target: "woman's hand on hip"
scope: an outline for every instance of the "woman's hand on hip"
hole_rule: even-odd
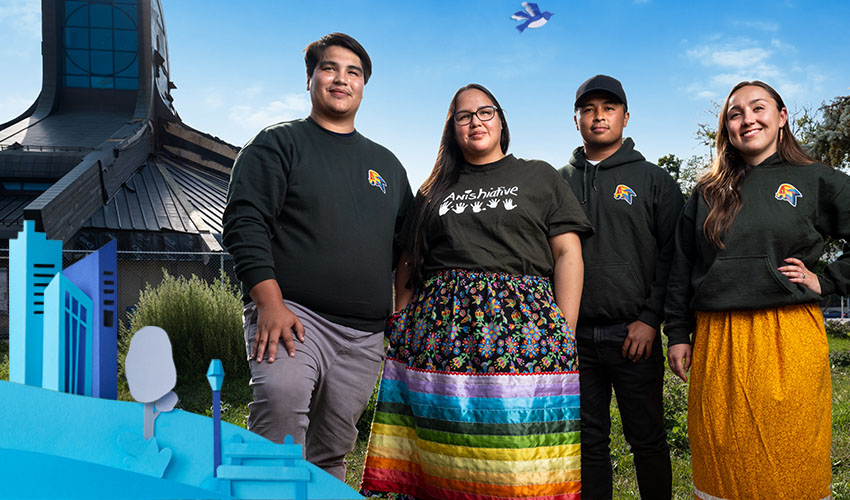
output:
[[[814,291],[819,295],[821,294],[821,286],[817,275],[813,272],[807,269],[804,263],[800,260],[796,258],[787,258],[783,260],[789,265],[782,266],[777,269],[793,283],[802,284]]]

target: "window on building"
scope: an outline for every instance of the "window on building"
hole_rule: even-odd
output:
[[[136,0],[93,0],[89,1],[67,0],[64,3],[64,48],[63,83],[66,87],[123,89],[138,90],[139,65],[138,50],[137,7]]]

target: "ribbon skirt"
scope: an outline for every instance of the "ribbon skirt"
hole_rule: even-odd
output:
[[[431,275],[406,308],[388,323],[389,344],[361,487],[367,492],[393,493],[411,497],[472,500],[520,498],[578,500],[580,495],[579,384],[574,334],[555,303],[547,278],[452,270]]]

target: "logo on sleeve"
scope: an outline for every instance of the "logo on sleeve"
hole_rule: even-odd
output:
[[[777,190],[774,197],[778,200],[782,200],[786,201],[794,207],[796,207],[798,199],[803,197],[802,193],[794,186],[788,183],[782,183]]]
[[[368,170],[368,178],[369,184],[380,189],[384,193],[386,193],[387,184],[380,174],[374,170]]]
[[[614,194],[614,200],[622,200],[626,201],[631,206],[633,198],[637,196],[634,190],[633,190],[625,184],[621,184],[616,187]]]

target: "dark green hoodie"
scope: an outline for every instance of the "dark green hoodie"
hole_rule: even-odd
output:
[[[583,147],[576,148],[567,166],[560,169],[561,174],[568,181],[595,229],[595,234],[582,240],[584,266],[584,286],[579,315],[579,325],[640,320],[657,329],[662,321],[667,280],[672,257],[675,228],[684,200],[678,185],[666,171],[647,161],[635,148],[631,138],[626,138],[618,151],[595,166],[587,162]]]
[[[799,258],[811,270],[822,256],[825,236],[845,239],[850,237],[850,177],[835,169],[822,165],[794,165],[782,162],[775,154],[749,171],[740,186],[741,208],[723,239],[725,249],[719,251],[704,236],[703,227],[708,211],[708,206],[699,191],[695,191],[682,213],[677,229],[675,258],[669,282],[665,331],[669,337],[669,345],[687,343],[694,326],[694,311],[722,311],[769,308],[820,301],[823,296],[838,292],[846,295],[850,290],[850,249],[826,267],[818,277],[822,290],[821,296],[804,285],[793,283],[777,269],[789,257]]]

